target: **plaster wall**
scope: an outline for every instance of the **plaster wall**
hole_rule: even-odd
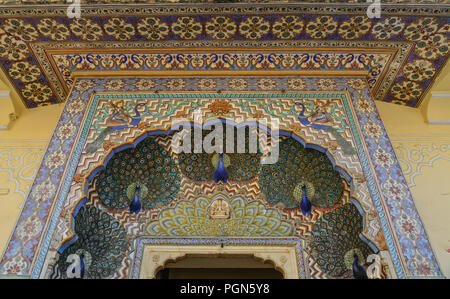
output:
[[[420,110],[387,103],[375,102],[390,138],[415,202],[417,208],[429,237],[432,247],[440,265],[441,270],[446,277],[450,277],[450,147],[450,125],[427,124]],[[449,115],[450,111],[446,110]]]
[[[24,110],[19,117],[8,130],[0,131],[0,252],[3,253],[7,243],[21,210],[22,205],[26,198],[40,164],[48,143],[55,128],[64,105],[54,105],[30,110]]]

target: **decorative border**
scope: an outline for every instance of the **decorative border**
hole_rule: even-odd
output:
[[[123,4],[115,4],[113,10],[105,5],[98,4],[82,6],[81,10],[81,14],[85,13],[91,15],[96,15],[108,12],[114,15],[122,15],[127,13],[154,14],[189,13],[203,14],[208,13],[277,13],[281,12],[292,13],[315,13],[362,14],[367,12],[367,3],[362,4],[352,3],[345,4],[339,3],[322,3],[283,3],[279,4],[269,3],[242,3],[238,5],[235,3],[222,3],[206,4],[199,6],[198,3],[179,3],[137,4],[123,8]],[[450,8],[448,4],[448,0],[444,0],[446,4],[428,5],[430,4],[402,5],[386,3],[384,13],[391,14],[405,14],[410,15],[414,13],[418,15],[429,15],[433,14],[446,15],[450,14]],[[38,11],[35,4],[25,8],[21,7],[26,12],[23,12],[16,7],[12,7],[2,6],[5,15],[20,16],[28,13],[38,15],[51,13],[58,14],[65,14],[67,10],[67,5],[58,5],[42,7],[41,4]]]
[[[15,7],[1,8],[0,27],[0,63],[8,78],[28,108],[57,103],[64,100],[65,91],[60,82],[48,74],[49,68],[44,69],[42,60],[37,58],[32,48],[35,43],[56,44],[60,50],[67,49],[69,43],[74,42],[84,45],[97,41],[104,44],[119,43],[118,51],[128,49],[132,43],[138,41],[143,42],[148,41],[147,33],[137,32],[146,25],[142,17],[154,16],[165,31],[157,42],[174,42],[187,45],[193,41],[208,43],[212,41],[225,44],[231,41],[274,43],[284,40],[317,42],[321,40],[344,42],[347,49],[352,42],[386,42],[391,43],[402,52],[403,43],[407,43],[413,48],[401,64],[389,63],[389,79],[376,99],[417,108],[446,63],[450,54],[448,42],[450,35],[448,24],[449,7],[408,7],[394,6],[385,8],[380,19],[367,19],[365,6],[332,6],[314,4],[278,5],[235,5],[163,5],[159,7],[152,5],[135,5],[128,8],[112,7],[87,7],[82,9],[83,22],[89,22],[86,26],[75,19],[68,19],[64,10],[59,7],[38,8],[34,7],[19,8]],[[235,28],[224,38],[219,38],[207,30],[212,17],[223,16]],[[329,32],[326,37],[317,36],[306,28],[318,27],[318,16],[328,18],[334,29]],[[296,32],[275,24],[286,16],[298,18],[290,23],[303,24]],[[255,38],[246,24],[251,18],[257,19],[262,28]],[[176,24],[188,19],[190,26],[196,25],[195,34],[182,32]],[[116,32],[118,27],[129,29],[125,37]],[[56,28],[64,28],[60,35],[50,32]],[[95,33],[87,37],[85,33],[93,28]],[[281,30],[286,30],[288,37],[280,35]],[[354,27],[366,28],[360,31],[352,31]],[[431,25],[426,18],[433,18]],[[46,57],[47,64],[53,63]],[[396,26],[390,24],[394,19]],[[114,26],[113,21],[121,23]],[[428,26],[425,31],[421,26]],[[24,68],[31,71],[24,73]],[[329,47],[323,44],[324,50]]]
[[[148,41],[135,41],[127,43],[128,49],[122,48],[121,42],[111,42],[107,44],[100,42],[83,43],[67,41],[63,43],[35,42],[30,44],[30,49],[42,69],[45,76],[52,84],[53,90],[59,101],[64,101],[68,95],[67,91],[73,83],[75,73],[84,75],[97,72],[110,73],[118,75],[123,72],[146,73],[153,71],[175,72],[194,71],[211,76],[213,72],[230,71],[236,72],[261,71],[268,72],[285,71],[328,71],[332,70],[345,71],[351,70],[358,71],[368,71],[370,78],[371,92],[375,96],[374,100],[384,101],[396,76],[400,72],[414,47],[412,43],[404,41],[394,43],[387,41],[302,40],[298,41],[213,41],[209,40],[199,41],[178,41],[168,40],[163,43]],[[241,68],[236,61],[233,61],[234,65],[229,65],[226,60],[235,60],[234,55],[244,56],[249,65]],[[389,56],[384,65],[380,63],[374,66],[374,56],[384,54]],[[203,67],[191,66],[197,61],[189,57],[197,55],[206,56],[202,59]],[[341,61],[337,67],[331,67],[326,63],[331,56]],[[102,66],[103,61],[109,60],[113,56],[117,57],[110,68]],[[159,61],[157,67],[147,66],[155,61]],[[215,54],[221,48],[228,49],[221,54]],[[289,59],[296,62],[291,66],[282,66],[289,63]],[[214,65],[209,67],[207,61],[214,61]],[[186,50],[172,50],[186,47]],[[129,49],[148,49],[138,51]]]

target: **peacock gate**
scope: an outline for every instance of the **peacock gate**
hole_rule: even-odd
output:
[[[57,67],[47,68],[46,77],[54,81],[48,100],[65,97],[66,103],[0,265],[1,274],[41,278],[156,278],[167,265],[191,257],[225,256],[230,257],[249,256],[258,261],[271,264],[284,278],[357,278],[357,269],[370,278],[442,277],[440,271],[401,169],[373,99],[392,98],[400,89],[388,89],[393,79],[391,69],[406,63],[413,44],[406,41],[391,42],[351,39],[341,44],[339,40],[296,40],[287,33],[269,42],[259,35],[270,29],[276,37],[278,25],[264,26],[270,17],[259,18],[259,11],[239,23],[252,22],[258,26],[257,37],[247,33],[253,26],[240,27],[241,38],[232,39],[237,26],[232,24],[220,35],[210,32],[211,38],[190,40],[183,28],[189,25],[195,37],[226,20],[237,20],[236,12],[213,18],[203,27],[191,16],[177,8],[180,24],[172,26],[170,34],[160,31],[166,42],[149,41],[159,36],[147,35],[148,41],[123,41],[129,31],[104,42],[76,43],[71,40],[37,41],[30,44],[37,58]],[[181,136],[198,151],[179,151],[176,146],[183,130],[190,134]],[[210,136],[220,126],[227,144]],[[291,19],[274,7],[273,15],[289,23]],[[302,24],[312,17],[308,15],[292,19]],[[264,161],[274,150],[277,154],[271,161]],[[195,130],[199,131],[200,144],[194,140]],[[205,150],[207,141],[213,145],[213,150]],[[297,25],[290,32],[303,32]],[[73,31],[78,36],[89,33]],[[26,101],[31,107],[38,102]],[[315,59],[304,60],[308,54]]]

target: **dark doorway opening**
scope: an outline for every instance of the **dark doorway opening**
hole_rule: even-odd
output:
[[[251,255],[216,255],[208,256],[188,255],[177,261],[170,261],[165,264],[164,268],[160,269],[155,275],[156,279],[283,279],[283,274],[275,268],[273,264],[269,262],[264,262],[257,259]]]

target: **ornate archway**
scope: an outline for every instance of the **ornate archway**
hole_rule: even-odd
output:
[[[228,153],[226,168],[229,173],[229,182],[214,182],[215,153],[188,154],[172,152],[171,141],[176,131],[169,129],[146,132],[124,144],[111,148],[103,162],[87,175],[84,181],[85,196],[76,206],[72,223],[75,235],[60,247],[58,260],[52,271],[51,277],[65,277],[64,271],[70,264],[68,257],[73,254],[83,254],[88,278],[102,278],[114,276],[127,256],[136,249],[135,240],[143,238],[207,238],[212,241],[231,240],[235,238],[275,238],[286,237],[297,238],[296,244],[323,271],[334,276],[343,275],[348,269],[345,263],[346,253],[356,250],[363,260],[378,249],[361,234],[366,225],[357,200],[352,199],[353,178],[341,167],[337,165],[331,153],[317,144],[308,144],[301,138],[285,130],[275,132],[280,136],[280,148],[278,161],[274,164],[260,165],[258,153]],[[329,262],[330,242],[341,227],[347,228],[346,234],[334,240],[342,245]],[[307,271],[296,255],[296,268],[289,269],[289,273],[295,272],[297,278],[306,276]],[[130,204],[136,196],[140,197],[142,209],[138,215],[129,212]],[[312,204],[312,215],[308,215],[300,206],[304,194]],[[186,255],[189,250],[181,244],[172,245],[180,257]],[[225,118],[209,119],[210,123],[230,123]],[[328,218],[337,216],[342,218],[338,223],[330,224]],[[258,122],[248,123],[244,126],[258,126]],[[135,260],[138,268],[147,266]],[[237,252],[248,252],[242,245]],[[321,231],[325,222],[329,226],[325,231]],[[200,194],[192,189],[204,190]],[[93,143],[87,145],[88,150]],[[285,190],[281,194],[279,188]]]

